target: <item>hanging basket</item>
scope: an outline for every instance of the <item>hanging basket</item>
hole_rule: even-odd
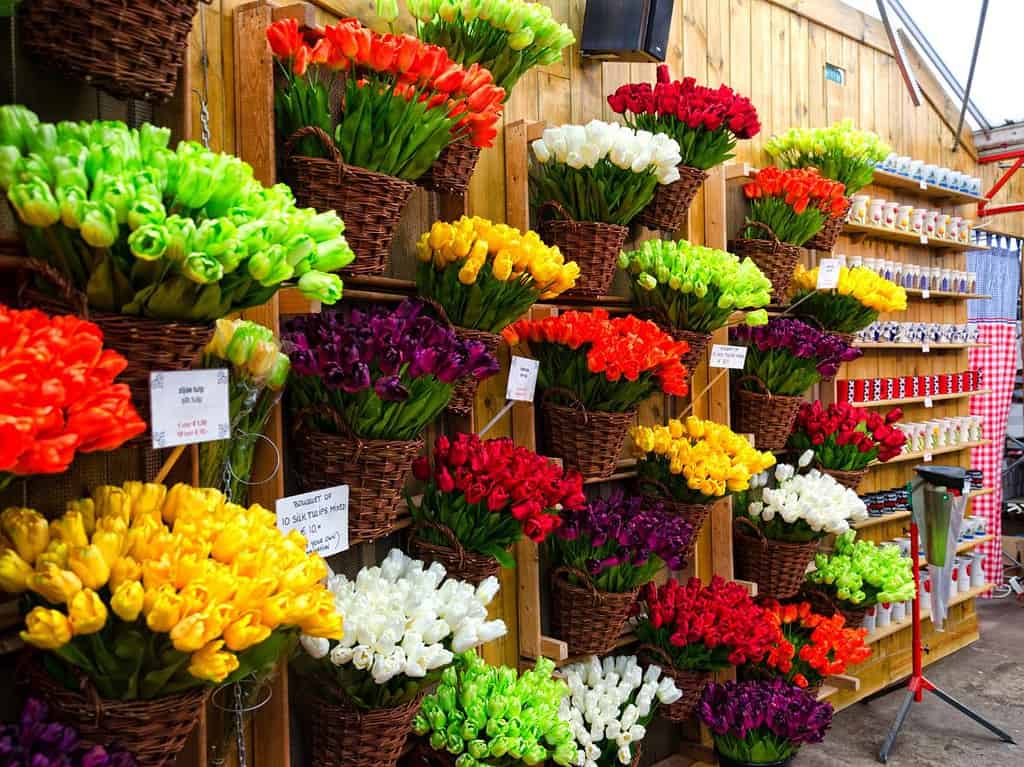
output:
[[[150,700],[117,701],[100,698],[92,684],[83,678],[82,691],[69,690],[52,677],[34,658],[25,664],[25,679],[28,692],[46,701],[53,717],[77,729],[82,739],[89,744],[106,746],[116,741],[132,752],[139,767],[171,767],[198,723],[204,709],[209,690],[202,687]]]
[[[677,341],[686,341],[691,349],[681,358],[684,365],[691,372],[704,361],[706,352],[712,340],[712,334],[674,328],[664,322],[656,321],[660,329]]]
[[[406,742],[412,731],[412,722],[420,707],[425,691],[408,703],[391,708],[359,709],[347,701],[327,701],[314,691],[307,703],[312,739],[312,767],[396,767],[405,749]]]
[[[542,418],[547,432],[549,454],[562,460],[565,467],[578,470],[585,479],[606,479],[615,473],[629,427],[635,423],[636,411],[617,413],[587,410],[580,405],[569,407],[555,404],[547,399],[548,391],[541,403]]]
[[[639,223],[651,229],[658,229],[665,232],[674,233],[680,229],[689,208],[708,175],[705,171],[680,164],[678,168],[680,179],[668,185],[657,185],[652,201],[642,210],[637,219]]]
[[[845,207],[841,214],[835,217],[829,216],[824,223],[822,229],[803,245],[805,249],[831,253],[834,248],[838,238],[842,232],[852,203],[852,198],[847,197]]]
[[[378,275],[386,270],[396,228],[415,184],[395,177],[362,169],[345,163],[335,143],[327,133],[317,126],[307,126],[293,133],[286,143],[285,152],[289,162],[291,177],[290,184],[299,207],[312,207],[321,212],[333,209],[345,223],[344,236],[357,257],[354,262],[340,271],[346,275]],[[297,141],[309,136],[316,136],[330,155],[324,159],[294,155],[292,150]]]
[[[749,433],[754,435],[756,449],[764,451],[777,451],[785,447],[801,406],[804,400],[800,396],[775,395],[767,391],[760,379],[752,376],[744,376],[737,381],[733,395],[736,414],[734,430],[738,433]],[[740,384],[746,380],[755,381],[766,393],[754,392],[741,388]]]
[[[428,521],[418,521],[416,525],[410,543],[412,554],[427,563],[438,562],[444,566],[448,577],[468,582],[477,585],[490,576],[497,576],[501,568],[500,564],[494,557],[469,551],[463,548],[460,542],[451,529],[444,525]],[[435,531],[448,541],[448,545],[437,544],[424,539],[421,532],[422,528],[428,528]]]
[[[569,655],[607,654],[615,649],[640,589],[620,593],[602,592],[594,588],[585,574],[578,570],[563,566],[555,569],[551,574],[552,586],[552,625],[555,636],[567,642]],[[568,575],[574,575],[580,580],[581,585],[570,584]]]
[[[567,261],[575,261],[580,269],[580,275],[574,287],[564,293],[566,297],[596,298],[608,294],[617,270],[617,261],[628,234],[628,227],[598,222],[575,221],[559,203],[549,200],[540,207],[541,218],[549,208],[562,218],[542,220],[539,234],[546,244],[558,247]]]
[[[659,705],[657,712],[664,719],[678,723],[690,719],[696,709],[706,685],[713,679],[712,672],[678,669],[673,666],[672,661],[661,648],[644,643],[638,650],[641,662],[647,665],[659,665],[663,674],[671,678],[682,693],[682,697],[673,703]]]
[[[452,395],[446,409],[450,412],[462,416],[466,416],[472,413],[480,381],[470,376],[459,380],[454,387]],[[462,341],[476,341],[482,343],[492,355],[496,354],[502,339],[500,335],[483,331],[453,326],[453,330],[458,338]]]
[[[348,533],[350,545],[374,541],[387,535],[395,529],[404,486],[410,474],[413,462],[423,449],[424,443],[422,439],[404,441],[363,439],[349,433],[333,434],[310,428],[301,414],[296,415],[296,444],[298,455],[298,478],[301,489],[308,491],[345,484],[349,487]],[[348,431],[342,421],[337,419],[341,431]]]
[[[813,611],[826,617],[831,617],[838,612],[843,615],[847,627],[856,629],[863,625],[869,606],[856,606],[836,598],[821,588],[806,582],[799,596],[810,603]]]
[[[781,242],[767,225],[754,221],[748,221],[744,228],[751,227],[761,230],[767,235],[766,239],[735,238],[729,242],[728,250],[741,259],[749,257],[772,283],[772,297],[775,303],[783,303],[786,299],[793,272],[800,259],[801,250],[799,246]]]
[[[803,585],[808,565],[813,560],[818,548],[818,542],[796,543],[768,540],[758,528],[746,517],[737,517],[734,526],[734,553],[736,578],[758,583],[758,596],[780,600],[787,599],[797,594]],[[742,528],[748,528],[753,534],[747,532]]]
[[[847,471],[823,468],[819,464],[818,468],[822,473],[830,476],[843,486],[855,491],[869,471],[868,466],[862,469],[851,471]]]
[[[117,97],[161,103],[172,97],[187,48],[188,38],[200,0],[88,0],[33,0],[23,4],[21,34],[25,47],[41,61],[56,67],[69,76],[95,86]]]
[[[426,173],[416,181],[416,185],[426,190],[459,195],[465,195],[480,155],[480,148],[473,145],[470,140],[464,138],[446,147]]]

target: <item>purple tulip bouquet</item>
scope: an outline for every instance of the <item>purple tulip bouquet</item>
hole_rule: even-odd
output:
[[[82,743],[77,732],[72,727],[48,720],[48,707],[38,699],[29,699],[18,723],[5,725],[0,732],[0,767],[136,767],[136,760],[129,752],[116,748],[106,748],[100,745],[88,746]]]
[[[823,378],[833,378],[842,363],[858,359],[862,354],[861,350],[850,345],[840,336],[818,330],[800,320],[784,317],[775,317],[763,326],[737,326],[730,329],[733,340],[747,344],[748,350],[742,376],[758,379],[772,395],[799,396]],[[741,382],[741,386],[750,391],[762,392],[755,380]]]
[[[289,386],[293,408],[312,427],[334,434],[345,427],[357,437],[368,439],[412,440],[445,409],[457,380],[468,376],[480,381],[498,371],[497,359],[479,342],[459,340],[453,331],[424,312],[425,304],[407,299],[395,308],[352,309],[347,315],[335,312],[301,316],[290,321],[283,336],[294,374]]]
[[[711,730],[722,765],[766,765],[786,763],[803,744],[822,742],[832,721],[833,709],[830,704],[817,701],[813,695],[780,679],[708,684],[704,691],[698,710],[700,718]]]

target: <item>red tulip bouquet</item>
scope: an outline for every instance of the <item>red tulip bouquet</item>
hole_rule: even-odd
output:
[[[578,509],[583,505],[582,480],[577,472],[564,470],[556,463],[525,448],[515,446],[509,438],[481,440],[476,434],[459,434],[453,441],[443,435],[436,440],[432,457],[420,457],[413,465],[414,477],[427,483],[420,502],[408,501],[417,529],[414,544],[420,554],[452,565],[459,557],[443,558],[456,542],[463,553],[494,562],[493,571],[497,566],[514,567],[514,559],[507,550],[524,535],[539,544],[562,523],[558,510]],[[456,567],[449,567],[451,576],[462,577]]]
[[[893,425],[903,416],[901,408],[894,408],[883,417],[877,413],[853,406],[845,402],[836,402],[826,406],[816,400],[801,406],[786,447],[796,451],[812,450],[817,466],[825,471],[854,472],[865,468],[873,461],[885,462],[900,454],[906,440],[905,434]]]
[[[123,356],[104,347],[102,333],[95,324],[70,316],[48,316],[37,310],[17,311],[0,304],[0,490],[17,476],[63,473],[78,452],[112,451],[147,429],[132,404],[128,385],[113,382],[128,364]]]
[[[744,194],[750,202],[749,222],[755,222],[767,226],[781,242],[801,246],[819,232],[828,218],[845,214],[847,205],[843,184],[824,178],[814,169],[790,169],[782,171],[772,165],[759,171],[753,180],[744,186]],[[756,239],[761,235],[761,230],[754,226],[747,226],[746,237]]]

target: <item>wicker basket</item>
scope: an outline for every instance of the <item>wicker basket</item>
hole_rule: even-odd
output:
[[[858,607],[837,599],[822,589],[811,585],[805,584],[800,594],[801,598],[809,602],[813,611],[826,617],[831,617],[838,612],[843,615],[847,627],[856,629],[862,626],[869,608],[868,606]]]
[[[669,185],[658,185],[652,200],[639,214],[637,221],[650,229],[658,229],[666,232],[673,233],[680,229],[689,208],[708,175],[704,170],[681,165],[677,167],[681,178]]]
[[[447,411],[463,417],[472,413],[479,385],[479,381],[471,376],[459,380],[455,386],[450,400],[447,406]],[[487,349],[492,355],[496,354],[502,339],[500,335],[478,330],[458,327],[456,326],[452,328],[458,338],[463,341],[476,341],[484,344]]]
[[[712,335],[708,333],[703,333],[674,328],[662,322],[656,322],[661,330],[669,335],[676,341],[686,341],[691,349],[682,358],[683,363],[691,373],[699,365],[704,361],[706,352],[712,340]]]
[[[83,691],[69,690],[58,682],[35,661],[30,659],[25,666],[25,680],[30,693],[41,698],[47,703],[53,718],[74,726],[86,743],[106,746],[115,741],[134,753],[138,767],[170,767],[200,720],[209,690],[200,688],[151,700],[113,701],[100,698],[90,683],[84,682]]]
[[[848,213],[852,202],[852,198],[847,198],[847,203],[845,208],[839,216],[827,218],[821,230],[804,244],[803,248],[822,252],[832,252],[846,222]]]
[[[818,468],[822,473],[831,476],[840,484],[855,491],[870,470],[867,467],[853,471],[847,471],[823,468],[819,464]]]
[[[286,155],[289,159],[291,178],[290,184],[299,207],[312,207],[320,211],[335,210],[345,223],[344,235],[356,256],[356,260],[340,272],[349,275],[374,275],[383,273],[386,269],[396,228],[415,184],[401,179],[346,164],[331,137],[319,127],[307,126],[295,132],[286,143]],[[329,154],[326,159],[292,155],[292,148],[296,142],[308,136],[317,136]]]
[[[547,245],[558,246],[567,261],[575,261],[580,268],[580,275],[574,287],[564,293],[566,297],[596,298],[607,294],[617,271],[617,261],[628,234],[628,227],[598,222],[575,221],[561,205],[553,201],[547,201],[541,207],[541,214],[549,208],[557,212],[562,218],[542,221],[539,234]]]
[[[813,559],[818,548],[818,542],[794,543],[768,540],[748,518],[738,517],[735,521],[733,540],[736,578],[758,583],[758,596],[780,600],[787,599],[797,594],[803,585],[808,565]],[[749,528],[754,534],[747,533],[743,527]]]
[[[594,588],[585,574],[572,568],[558,567],[552,573],[552,607],[551,616],[554,635],[567,643],[569,655],[604,655],[615,649],[640,589],[620,593],[602,592]],[[570,584],[568,575],[575,575],[583,585]]]
[[[578,470],[585,479],[606,479],[615,473],[629,428],[635,421],[636,411],[620,413],[589,411],[581,407],[568,407],[555,404],[544,398],[541,404],[542,417],[547,434],[548,449],[551,456],[561,458],[565,467]]]
[[[327,701],[314,691],[307,702],[312,740],[312,767],[395,767],[402,755],[408,738],[412,730],[412,722],[419,709],[424,692],[408,703],[396,707],[366,710],[357,708],[347,702]]]
[[[200,0],[97,0],[33,0],[24,4],[22,34],[25,47],[40,60],[55,66],[74,79],[82,80],[120,98],[131,98],[163,103],[174,95],[179,71],[185,56],[188,38]]]
[[[683,554],[684,558],[688,560],[692,553],[703,526],[709,517],[714,507],[714,502],[705,504],[691,503],[676,500],[672,498],[668,489],[658,481],[642,477],[637,480],[636,487],[638,491],[648,499],[660,502],[668,512],[684,518],[693,528],[693,533],[687,549]]]
[[[413,555],[427,563],[438,562],[444,566],[448,577],[468,582],[477,585],[490,576],[497,576],[501,568],[500,564],[494,557],[465,550],[452,531],[447,526],[427,521],[416,522],[416,527],[410,541],[411,550]],[[450,543],[446,546],[431,542],[420,536],[420,527],[430,528],[436,531]]]
[[[781,450],[785,447],[801,406],[805,400],[800,396],[773,395],[765,389],[765,393],[754,392],[741,388],[740,384],[746,380],[755,381],[764,388],[760,380],[752,376],[745,376],[737,380],[733,393],[733,404],[736,413],[735,432],[754,434],[754,443],[758,450],[767,451]]]
[[[302,489],[308,491],[344,484],[349,485],[349,545],[377,540],[392,532],[396,523],[404,486],[411,471],[412,463],[422,450],[425,443],[420,439],[406,441],[362,439],[353,435],[327,433],[308,427],[300,416],[296,425],[296,443],[298,455],[298,480]]]
[[[663,674],[671,678],[682,693],[682,697],[672,704],[660,705],[657,710],[658,715],[671,722],[682,722],[690,719],[696,709],[706,685],[711,681],[713,676],[712,672],[677,669],[672,665],[672,661],[661,648],[652,645],[644,644],[637,650],[642,663],[660,666]]]
[[[475,146],[466,138],[449,145],[444,149],[428,171],[416,181],[417,185],[426,190],[459,195],[465,195],[480,154],[480,148]]]
[[[788,295],[788,289],[795,268],[800,259],[801,247],[781,242],[775,235],[771,228],[761,222],[749,221],[744,228],[753,227],[764,231],[768,239],[735,238],[729,242],[728,250],[740,258],[749,257],[772,283],[772,297],[776,303],[784,302]]]

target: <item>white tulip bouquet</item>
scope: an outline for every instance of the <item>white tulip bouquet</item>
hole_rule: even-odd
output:
[[[343,575],[330,576],[327,586],[334,596],[336,609],[345,619],[345,633],[339,642],[303,635],[300,641],[306,653],[296,660],[296,671],[318,686],[327,699],[344,699],[364,709],[392,707],[409,702],[440,678],[441,672],[454,661],[454,655],[504,635],[508,631],[503,620],[487,621],[487,607],[499,590],[497,578],[489,577],[478,586],[445,577],[445,568],[437,562],[426,569],[422,563],[393,548],[381,565],[363,568],[353,581]]]
[[[679,179],[680,148],[677,142],[665,134],[634,130],[621,125],[594,120],[586,125],[568,125],[546,129],[541,138],[533,142],[532,147],[536,163],[530,172],[535,205],[542,205],[549,201],[556,203],[574,220],[626,225],[652,200],[658,184],[667,185]]]
[[[577,744],[577,755],[572,764],[581,767],[608,767],[631,764],[659,703],[670,704],[678,700],[682,694],[671,677],[661,677],[661,668],[653,664],[645,670],[639,665],[636,656],[605,657],[603,661],[592,655],[588,661],[566,666],[558,672],[568,684],[570,695],[561,702],[559,717],[568,723]]]

